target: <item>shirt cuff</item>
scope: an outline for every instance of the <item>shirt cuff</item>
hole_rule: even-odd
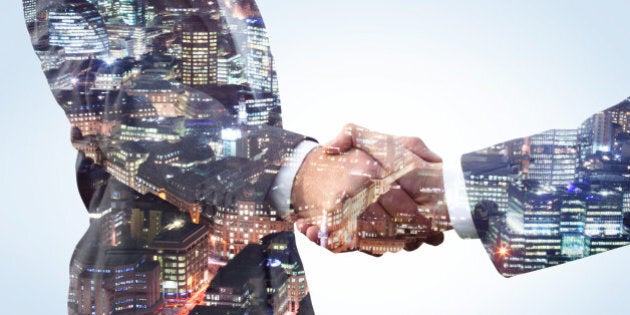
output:
[[[271,204],[277,211],[280,217],[286,220],[289,219],[291,212],[291,194],[294,180],[301,165],[309,152],[313,149],[318,146],[317,142],[310,140],[304,140],[297,145],[290,157],[286,159],[277,174],[269,194]]]
[[[443,170],[445,185],[445,195],[449,213],[451,224],[459,236],[465,239],[478,237],[472,217],[467,197],[464,177],[459,158],[454,159],[444,159],[443,164]]]

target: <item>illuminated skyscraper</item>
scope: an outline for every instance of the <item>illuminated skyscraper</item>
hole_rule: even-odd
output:
[[[118,58],[122,58],[130,56],[139,59],[141,55],[147,51],[147,37],[145,27],[121,25],[108,25],[108,35],[112,45],[111,52],[112,57],[116,56],[115,49],[118,53]]]
[[[592,116],[593,122],[593,154],[597,151],[605,152],[609,152],[611,148],[613,138],[612,125],[612,117],[611,113],[607,111],[608,112],[600,112]]]
[[[218,81],[218,53],[217,42],[219,26],[217,21],[209,18],[197,16],[192,16],[183,21],[182,34],[182,79],[183,83],[191,86],[199,86],[216,85]]]
[[[577,164],[577,130],[573,129],[557,129],[548,131],[532,137],[531,138],[530,150],[531,162],[529,170],[530,179],[536,180],[545,185],[566,185],[575,179],[575,171]]]
[[[464,156],[463,162],[467,171],[465,175],[466,177],[466,188],[469,200],[469,204],[473,207],[484,200],[492,201],[497,204],[498,210],[502,213],[506,212],[508,200],[507,187],[512,178],[512,171],[506,159],[502,154],[468,154]]]
[[[558,198],[554,195],[555,190],[550,189],[547,187],[539,187],[533,183],[522,184],[517,183],[509,185],[508,192],[509,196],[507,218],[508,225],[511,230],[519,234],[534,236],[555,235],[559,234],[560,222],[560,204]]]
[[[207,280],[208,246],[207,246],[210,233],[208,229],[205,225],[199,225],[190,223],[183,219],[176,219],[172,222],[164,226],[163,231],[158,234],[148,248],[158,251],[156,257],[161,267],[162,290],[167,303],[171,303],[175,302],[180,303],[186,301],[194,291],[198,290]]]
[[[600,189],[602,190],[592,192],[586,199],[586,217],[585,234],[592,236],[616,236],[622,234],[622,209],[623,195],[615,190]]]
[[[120,0],[119,14],[122,18],[123,22],[127,25],[134,26],[144,26],[146,23],[146,5],[145,0]]]
[[[218,58],[218,85],[241,85],[245,83],[243,75],[242,59],[239,54],[226,54]]]
[[[587,238],[584,234],[585,227],[586,207],[586,202],[578,196],[565,196],[562,201],[560,212],[560,232],[562,236],[562,246],[561,253],[562,255],[576,258],[582,257],[588,254],[588,249]]]
[[[57,4],[49,9],[49,44],[52,46],[59,46],[64,48],[66,59],[82,60],[90,57],[99,58],[104,58],[108,56],[109,46],[105,25],[99,14],[94,6],[83,1],[76,1],[70,0]]]
[[[32,23],[36,22],[37,12],[36,6],[37,2],[36,0],[23,0],[23,10],[25,21],[27,24]]]
[[[68,295],[69,314],[116,314],[125,312],[132,313],[155,314],[162,304],[159,281],[160,277],[160,267],[158,263],[149,259],[147,255],[141,252],[128,251],[111,248],[99,256],[96,248],[85,248],[75,253],[75,261],[70,270],[70,288]]]
[[[612,118],[612,122],[620,126],[622,132],[626,133],[630,133],[630,99],[626,99],[621,103],[616,106],[611,112]]]
[[[115,0],[98,0],[96,5],[98,10],[101,15],[101,16],[105,17],[109,16],[113,13],[114,1]]]
[[[273,92],[274,81],[273,60],[270,51],[269,37],[265,28],[264,24],[261,19],[251,18],[246,19],[247,26],[246,33],[247,37],[246,58],[246,74],[247,80],[252,89],[264,92]]]

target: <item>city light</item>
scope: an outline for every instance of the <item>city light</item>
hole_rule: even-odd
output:
[[[505,247],[500,247],[497,251],[498,254],[502,257],[509,256],[509,252],[510,252],[509,248]]]

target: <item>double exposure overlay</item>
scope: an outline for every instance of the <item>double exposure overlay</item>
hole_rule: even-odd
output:
[[[54,96],[71,123],[71,143],[79,152],[77,163],[77,182],[81,196],[89,212],[91,226],[77,246],[70,263],[69,314],[121,314],[127,312],[147,314],[246,314],[312,313],[304,271],[295,246],[292,222],[282,220],[268,199],[268,192],[282,162],[305,137],[283,130],[274,65],[264,24],[254,1],[70,0],[24,0],[25,17],[34,47]]]
[[[342,132],[342,138],[352,138],[352,146],[370,154],[374,161],[361,159],[359,155],[350,153],[340,154],[330,154],[318,159],[306,159],[303,164],[311,167],[316,171],[296,177],[297,186],[309,191],[306,195],[319,202],[312,203],[299,197],[293,198],[299,228],[312,240],[333,252],[342,252],[356,250],[378,256],[388,252],[409,251],[417,249],[422,243],[437,245],[443,241],[442,231],[451,229],[448,211],[444,198],[444,185],[442,173],[442,164],[437,156],[433,160],[419,152],[407,141],[398,137],[379,133],[354,125],[348,125]],[[354,179],[366,178],[365,183],[352,190],[353,185],[345,183],[341,170],[348,170]],[[341,194],[329,204],[322,204],[319,200],[325,200],[332,186],[343,188]],[[378,167],[358,167],[366,162]],[[327,178],[317,173],[334,174]],[[328,150],[339,150],[337,146]],[[423,143],[420,147],[426,149]]]
[[[560,264],[630,244],[630,100],[625,101],[604,111],[594,114],[577,129],[555,129],[525,138],[517,139],[464,155],[462,161],[468,198],[477,232],[497,269],[504,276],[511,276]]]
[[[345,130],[354,140],[353,146],[330,152],[304,136],[283,130],[276,73],[263,20],[253,0],[23,0],[24,13],[33,46],[56,101],[71,123],[71,144],[79,152],[76,164],[77,187],[89,213],[90,227],[77,245],[70,264],[68,314],[313,314],[305,273],[295,243],[294,224],[314,242],[334,252],[358,250],[374,255],[418,248],[424,242],[439,244],[444,230],[450,229],[439,161],[427,162],[396,138],[357,127]],[[297,173],[286,182],[278,181],[291,170]]]

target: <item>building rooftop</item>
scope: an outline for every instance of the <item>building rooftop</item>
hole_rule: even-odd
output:
[[[153,249],[172,250],[179,250],[187,247],[209,233],[209,229],[203,224],[195,224],[185,219],[181,218],[181,228],[177,224],[171,229],[166,228],[157,235],[149,247]]]

